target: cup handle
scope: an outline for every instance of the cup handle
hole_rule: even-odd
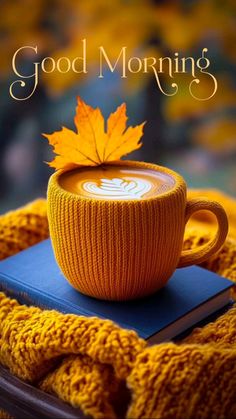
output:
[[[215,236],[208,242],[196,249],[183,250],[181,254],[179,262],[177,268],[184,267],[195,264],[199,264],[203,262],[209,258],[219,250],[223,244],[226,238],[228,231],[228,221],[226,213],[222,206],[217,202],[202,198],[202,199],[195,198],[188,201],[186,206],[185,221],[185,225],[193,213],[202,210],[207,210],[213,213],[216,217],[218,224],[218,228]]]

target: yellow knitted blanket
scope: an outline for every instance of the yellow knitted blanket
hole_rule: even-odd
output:
[[[190,336],[177,344],[165,343],[150,347],[132,331],[122,329],[109,320],[80,317],[70,314],[66,315],[33,307],[26,307],[0,293],[0,362],[9,368],[12,373],[47,392],[54,393],[62,399],[95,418],[119,418],[118,407],[121,402],[125,385],[131,390],[131,400],[124,415],[128,418],[193,419],[236,419],[236,305],[217,320],[200,329],[195,329]],[[48,237],[48,228],[45,200],[38,200],[28,205],[0,217],[0,260]],[[217,191],[198,191],[189,191],[189,197],[202,195],[216,200],[222,203],[228,213],[230,228],[227,241],[219,253],[204,264],[204,266],[236,282],[236,201]],[[214,217],[205,212],[198,212],[188,224],[184,244],[184,248],[191,248],[208,240],[216,227]],[[236,296],[235,289],[231,293]]]

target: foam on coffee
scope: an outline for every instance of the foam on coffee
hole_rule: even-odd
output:
[[[172,189],[175,184],[174,178],[167,174],[160,171],[135,167],[127,166],[112,166],[110,165],[104,166],[80,168],[63,173],[60,177],[60,184],[62,188],[70,192],[78,195],[82,197],[106,200],[123,200],[144,199],[160,195]]]

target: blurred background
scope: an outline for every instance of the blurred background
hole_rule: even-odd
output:
[[[46,0],[1,0],[0,5],[0,160],[0,212],[19,206],[38,196],[45,196],[48,178],[52,171],[44,162],[51,160],[52,154],[48,144],[41,134],[58,130],[64,125],[72,129],[77,95],[91,105],[100,107],[106,117],[122,102],[126,101],[130,125],[147,121],[143,141],[143,148],[129,157],[168,166],[182,174],[186,179],[189,187],[215,187],[236,196],[236,79],[236,0],[161,1],[147,0]],[[197,101],[189,93],[189,75],[178,75],[179,92],[174,96],[168,97],[161,93],[152,74],[129,75],[127,79],[121,79],[119,70],[115,73],[107,72],[103,80],[98,78],[99,58],[98,48],[102,44],[111,60],[116,60],[122,47],[127,46],[127,56],[173,57],[176,51],[180,56],[200,58],[203,47],[208,49],[208,57],[211,63],[209,70],[218,80],[218,89],[214,97],[206,101]],[[12,71],[12,57],[16,50],[25,45],[38,47],[37,62],[49,55],[56,60],[63,55],[72,59],[81,54],[81,41],[87,39],[88,74],[83,75],[70,72],[63,74],[56,71],[50,74],[40,73],[37,89],[30,99],[18,102],[9,96],[9,85],[18,78]],[[32,74],[35,55],[27,52],[17,62],[22,74]],[[201,92],[207,91],[210,78],[202,81]],[[164,76],[163,85],[170,86],[170,78]],[[25,96],[26,91],[17,92]]]

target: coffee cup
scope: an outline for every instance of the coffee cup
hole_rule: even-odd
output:
[[[112,300],[127,300],[143,297],[155,292],[166,284],[176,268],[202,263],[218,251],[224,243],[228,230],[227,216],[222,206],[217,202],[202,198],[187,200],[185,181],[179,174],[170,169],[153,164],[131,161],[118,161],[103,166],[78,168],[71,170],[61,170],[54,173],[49,180],[48,191],[48,214],[50,233],[55,256],[61,270],[72,286],[82,293],[99,299]],[[193,213],[200,210],[208,210],[216,216],[218,227],[216,234],[208,243],[191,250],[182,250],[186,223]]]

